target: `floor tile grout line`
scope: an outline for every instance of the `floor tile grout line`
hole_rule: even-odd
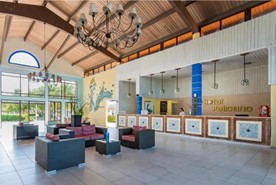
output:
[[[274,159],[271,163],[269,168],[266,172],[263,179],[262,180],[260,184],[262,184],[268,173],[272,166],[272,165],[276,160],[276,158],[274,158]]]

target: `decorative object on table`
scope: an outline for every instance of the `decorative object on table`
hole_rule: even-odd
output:
[[[220,60],[215,60],[213,61],[214,65],[214,81],[212,85],[213,90],[214,89],[218,89],[218,83],[216,81],[216,63]]]
[[[48,65],[47,67],[46,62],[46,48],[44,48],[44,62],[45,66],[43,70],[37,73],[35,71],[27,74],[28,79],[34,82],[39,82],[54,83],[52,84],[57,85],[62,82],[62,77],[49,72],[48,70],[48,66],[49,68],[51,61]],[[45,24],[47,23],[44,23],[44,46],[45,44],[45,36],[46,38],[45,29]]]
[[[23,126],[23,123],[21,122],[18,123],[19,126]]]
[[[86,101],[84,103],[80,102],[77,103],[78,107],[76,108],[75,106],[74,113],[72,116],[71,114],[71,126],[74,127],[80,127],[82,123],[83,110],[85,106],[90,102]],[[81,105],[80,107],[78,106]]]
[[[137,16],[137,13],[135,7],[132,8],[128,15],[129,19],[129,23],[126,24],[126,20],[127,19],[123,18],[124,10],[122,4],[119,2],[115,13],[112,13],[112,4],[113,3],[109,2],[102,8],[103,12],[99,13],[95,4],[93,3],[90,4],[89,15],[91,16],[92,24],[87,26],[87,19],[84,13],[82,13],[74,28],[74,34],[77,38],[79,42],[90,49],[101,47],[109,47],[112,43],[115,49],[120,49],[129,48],[133,46],[137,41],[142,32],[141,28],[142,24],[141,18]],[[92,31],[87,31],[87,27],[92,27]]]
[[[109,132],[106,132],[105,135],[106,142],[109,142]]]
[[[246,77],[246,65],[252,64],[250,63],[252,62],[247,62],[246,64],[246,55],[250,54],[249,53],[245,53],[240,55],[243,56],[243,79],[241,81],[241,85],[244,86],[249,86],[249,81]]]
[[[174,69],[176,70],[176,84],[175,93],[181,92],[180,91],[180,87],[179,89],[178,82],[179,78],[178,73],[181,68]]]

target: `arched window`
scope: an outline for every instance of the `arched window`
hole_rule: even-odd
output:
[[[40,68],[40,64],[36,57],[31,53],[23,50],[19,50],[14,52],[9,56],[8,63],[13,64],[24,66],[38,68]]]

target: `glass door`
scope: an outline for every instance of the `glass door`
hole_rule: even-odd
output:
[[[51,101],[53,102],[49,102],[49,120],[48,125],[56,124],[57,123],[61,123],[61,102],[55,102]]]
[[[39,132],[43,132],[44,131],[45,123],[45,103],[43,102],[31,102],[33,101],[29,102],[29,122],[31,123],[39,126]]]

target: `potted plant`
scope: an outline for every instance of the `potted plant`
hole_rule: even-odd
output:
[[[84,112],[83,110],[84,108],[87,104],[87,102],[85,103],[80,107],[75,108],[74,113],[75,114],[71,115],[71,126],[74,127],[80,127],[81,125],[81,120]]]

